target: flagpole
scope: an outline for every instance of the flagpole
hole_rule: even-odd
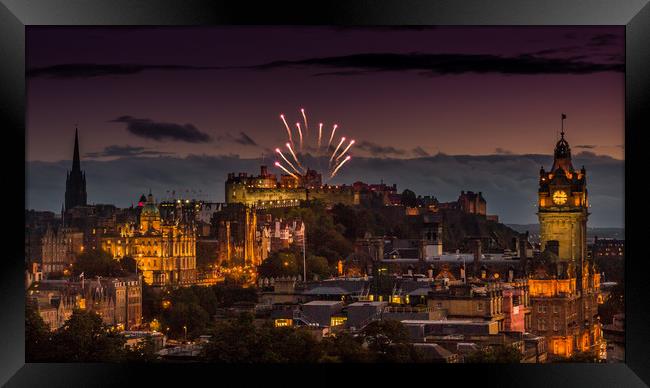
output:
[[[306,240],[306,225],[303,220],[303,280],[306,284],[306,252],[305,248]]]

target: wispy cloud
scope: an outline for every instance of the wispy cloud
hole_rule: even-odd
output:
[[[421,147],[419,146],[417,147],[415,147],[412,151],[413,154],[418,157],[427,157],[431,155]]]
[[[201,131],[191,124],[183,124],[160,122],[156,122],[147,118],[135,118],[131,116],[122,116],[108,122],[127,123],[127,131],[134,135],[144,138],[160,141],[170,140],[187,142],[192,143],[206,143],[211,141],[211,137],[208,134]]]
[[[494,154],[505,155],[512,155],[513,153],[512,151],[499,147],[497,147],[494,152],[496,153]]]
[[[258,146],[258,144],[252,137],[245,133],[246,132],[241,131],[238,135],[233,135],[230,133],[228,133],[218,136],[216,140],[218,141],[222,141],[235,143],[246,146]]]
[[[108,64],[86,63],[69,63],[28,69],[25,75],[29,78],[38,78],[36,77],[59,79],[84,78],[89,78],[116,75],[131,75],[153,70],[166,71],[186,71],[223,69],[228,67],[208,66],[168,65],[132,64]]]
[[[170,155],[174,153],[170,152],[160,151],[145,147],[125,145],[109,145],[101,151],[95,152],[89,152],[85,154],[85,157],[90,158],[119,157],[149,156],[153,156]]]
[[[358,143],[356,148],[363,150],[367,152],[373,156],[384,156],[384,157],[392,155],[404,155],[407,153],[406,150],[396,148],[392,146],[383,146],[376,143],[371,142],[367,141],[363,141]]]
[[[598,72],[624,72],[624,63],[594,63],[575,59],[555,58],[549,58],[526,54],[510,57],[495,55],[473,54],[438,54],[416,53],[405,54],[391,53],[365,53],[350,55],[276,61],[250,67],[256,69],[263,70],[292,67],[311,67],[337,69],[330,72],[320,72],[314,75],[348,75],[382,71],[420,71],[422,75],[437,75],[475,73],[522,74],[588,74]],[[544,50],[550,53],[551,50]]]

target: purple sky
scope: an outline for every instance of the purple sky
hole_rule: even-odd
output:
[[[168,190],[201,190],[204,199],[223,201],[223,182],[228,172],[257,172],[263,153],[269,166],[274,161],[268,154],[286,141],[286,131],[278,115],[283,112],[291,125],[300,119],[300,108],[306,108],[313,135],[319,121],[325,123],[325,137],[334,123],[340,125],[336,135],[357,140],[349,153],[354,157],[331,183],[376,182],[382,180],[445,201],[455,200],[461,190],[482,191],[488,202],[488,210],[510,223],[534,223],[538,167],[549,167],[563,112],[567,114],[566,133],[578,168],[584,163],[589,175],[592,226],[623,226],[624,61],[624,27],[472,27],[407,28],[281,27],[137,28],[27,27],[27,208],[59,211],[64,193],[65,171],[70,168],[75,124],[79,126],[82,166],[87,176],[89,202],[127,206],[150,188],[160,197]]]
[[[170,152],[183,157],[188,154],[238,154],[242,157],[259,157],[265,149],[284,143],[285,131],[277,115],[284,111],[291,123],[299,120],[299,109],[304,106],[312,122],[339,123],[341,134],[382,147],[393,147],[395,152],[372,156],[413,157],[415,146],[430,154],[547,153],[556,136],[561,111],[568,113],[567,134],[576,152],[584,150],[623,159],[623,72],[604,71],[582,74],[561,73],[505,74],[500,71],[478,74],[470,70],[456,74],[426,74],[424,70],[362,71],[352,66],[329,67],[310,65],[266,69],[147,70],[133,74],[90,77],[48,78],[49,73],[28,78],[28,160],[52,161],[70,158],[73,127],[78,122],[83,153],[101,153],[106,146],[141,147],[150,152]],[[83,28],[29,27],[27,33],[27,69],[66,64],[116,64],[239,67],[261,65],[276,61],[292,61],[370,53],[488,55],[511,58],[527,53],[541,60],[551,59],[601,64],[622,63],[624,29],[619,27],[559,27],[394,29],[310,27],[136,28]],[[208,134],[213,141],[196,143],[145,138],[127,131],[125,122],[110,122],[124,115],[163,123],[192,124],[198,131]],[[353,155],[370,156],[368,145],[351,149]],[[243,132],[258,145],[239,144]],[[313,75],[334,72],[354,72],[350,75]]]

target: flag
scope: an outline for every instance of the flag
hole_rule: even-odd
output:
[[[563,120],[567,118],[566,114],[562,113],[562,116],[561,116]]]

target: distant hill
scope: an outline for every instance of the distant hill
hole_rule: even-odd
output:
[[[625,239],[625,228],[605,227],[587,227],[587,239],[594,238],[595,235],[601,238],[606,238]],[[507,226],[521,233],[522,233],[528,230],[533,238],[539,235],[539,224],[507,224]]]

